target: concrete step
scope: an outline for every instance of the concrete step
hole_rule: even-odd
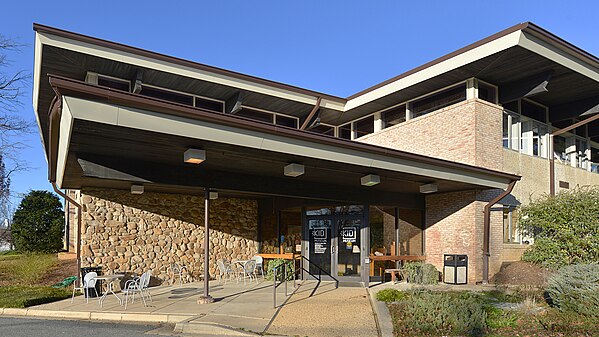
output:
[[[229,326],[217,323],[205,322],[182,322],[175,325],[174,332],[189,334],[195,334],[205,336],[238,336],[242,337],[257,336],[262,336],[259,334],[239,329]]]

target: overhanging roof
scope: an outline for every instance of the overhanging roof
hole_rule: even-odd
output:
[[[207,149],[211,158],[204,166],[216,175],[228,172],[248,178],[235,181],[238,185],[257,176],[262,183],[270,178],[277,180],[285,163],[299,162],[313,169],[314,174],[287,182],[291,186],[295,181],[309,184],[328,183],[337,179],[338,189],[345,184],[358,185],[360,175],[372,173],[382,175],[384,183],[368,191],[403,193],[418,193],[418,187],[425,183],[436,182],[442,191],[491,188],[505,188],[510,181],[517,180],[518,176],[467,165],[301,131],[212,112],[137,95],[98,87],[78,81],[50,76],[50,83],[62,97],[61,116],[54,119],[50,134],[53,145],[50,163],[51,173],[61,187],[78,188],[80,173],[73,162],[81,159],[124,172],[128,168],[136,171],[132,175],[152,176],[148,181],[154,181],[156,177],[151,174],[161,167],[168,172],[170,168],[182,176],[176,169],[182,164],[182,152],[188,147],[201,147]],[[112,135],[122,135],[114,139],[110,140]]]

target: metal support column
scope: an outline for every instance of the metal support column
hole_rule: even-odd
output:
[[[205,304],[214,302],[214,300],[209,294],[209,282],[210,278],[209,269],[209,216],[210,196],[210,192],[209,188],[205,188],[204,223],[204,292],[202,296],[197,300],[198,304]]]

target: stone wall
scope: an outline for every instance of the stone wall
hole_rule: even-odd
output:
[[[147,192],[141,195],[132,195],[128,191],[99,189],[83,189],[80,198],[83,207],[82,242],[82,266],[93,266],[102,265],[105,273],[114,271],[129,272],[140,274],[147,270],[151,270],[153,275],[163,280],[168,278],[168,269],[171,263],[178,262],[189,267],[193,279],[198,280],[203,277],[204,199],[198,196]],[[210,214],[210,274],[213,278],[217,274],[216,259],[249,259],[257,252],[257,204],[255,200],[219,198],[211,201]]]

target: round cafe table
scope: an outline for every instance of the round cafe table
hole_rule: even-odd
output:
[[[114,281],[124,278],[126,276],[123,274],[114,274],[110,275],[106,275],[98,276],[93,279],[98,280],[100,280],[105,281],[107,285],[107,289],[104,292],[102,296],[99,300],[101,308],[103,306],[103,302],[109,293],[110,293],[116,297],[119,302],[120,305],[122,305],[122,299],[114,292],[114,288],[113,287]]]

